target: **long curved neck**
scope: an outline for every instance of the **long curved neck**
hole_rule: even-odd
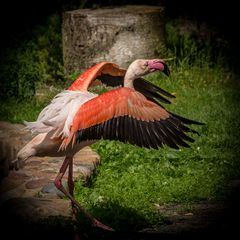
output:
[[[130,66],[127,71],[124,78],[124,84],[123,82],[124,87],[133,88],[134,88],[133,83],[134,80],[138,77],[135,72],[133,68]]]

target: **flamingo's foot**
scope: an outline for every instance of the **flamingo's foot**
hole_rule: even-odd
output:
[[[93,218],[92,220],[91,218],[93,226],[103,229],[109,231],[114,231],[114,229],[104,224],[97,220],[98,219]]]
[[[97,227],[107,231],[115,231],[114,229],[104,224],[95,218],[84,209],[74,198],[73,204],[76,208],[88,218],[94,227]]]

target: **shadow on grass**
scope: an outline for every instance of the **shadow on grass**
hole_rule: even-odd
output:
[[[172,221],[167,218],[159,217],[159,221],[154,228],[143,216],[134,210],[129,208],[120,206],[117,202],[108,202],[102,205],[96,206],[91,209],[91,213],[105,224],[115,229],[113,232],[91,227],[90,223],[86,225],[86,220],[79,216],[78,219],[77,231],[81,239],[88,240],[93,240],[97,239],[106,240],[113,240],[117,239],[130,240],[146,240],[169,239],[205,239],[219,237],[223,237],[227,238],[232,237],[238,232],[239,224],[240,207],[239,203],[240,197],[240,181],[236,186],[232,188],[226,201],[222,202],[203,202],[200,208],[196,210],[191,218],[188,218],[184,215],[176,221]]]
[[[50,239],[63,240],[80,240],[101,239],[105,240],[116,239],[127,239],[131,240],[140,239],[158,239],[159,236],[163,236],[166,234],[159,234],[143,232],[141,234],[140,230],[151,225],[148,221],[136,211],[130,208],[120,206],[118,203],[110,202],[102,203],[90,209],[91,214],[105,224],[110,226],[116,230],[112,232],[92,226],[89,220],[84,217],[81,213],[77,213],[77,220],[75,223],[72,219],[61,217],[51,217],[40,220],[30,212],[29,212],[31,208],[26,208],[16,209],[17,199],[10,199],[0,206],[1,233],[0,234],[1,239],[11,239],[38,240],[42,239],[46,240]]]
[[[93,240],[97,239],[102,240],[113,240],[117,239],[130,240],[180,239],[203,239],[211,237],[232,237],[238,232],[239,224],[240,207],[239,203],[240,197],[240,184],[239,182],[230,196],[228,201],[219,207],[213,209],[205,208],[208,209],[194,214],[198,221],[190,221],[170,222],[159,217],[158,228],[148,228],[150,225],[147,219],[146,219],[133,209],[121,206],[115,202],[106,202],[95,206],[90,209],[91,213],[105,224],[106,224],[116,229],[113,232],[94,227],[79,213],[77,216],[77,223],[74,225],[72,220],[61,217],[53,217],[37,221],[28,215],[21,214],[24,209],[17,211],[14,210],[13,199],[6,201],[0,208],[1,229],[0,238],[5,239],[44,240],[52,239],[61,240]],[[163,232],[161,226],[166,226]],[[209,224],[203,224],[207,222]]]
[[[118,231],[127,231],[130,229],[133,231],[138,231],[149,226],[150,222],[142,215],[132,208],[124,207],[120,204],[118,202],[112,201],[106,201],[95,205],[91,207],[90,211],[92,215],[100,221],[114,229]],[[86,219],[83,215],[79,213],[77,216],[78,225],[79,229],[86,229],[86,225],[83,223],[86,223]],[[161,221],[161,219],[159,216],[159,221]],[[90,224],[89,222],[88,225]]]
[[[134,209],[126,207],[121,206],[118,202],[108,201],[109,202],[102,203],[91,208],[91,214],[103,223],[110,227],[114,229],[114,231],[107,231],[96,227],[92,227],[90,222],[86,221],[86,219],[80,214],[77,215],[77,231],[81,239],[92,240],[96,239],[107,240],[120,239],[127,240],[131,240],[158,239],[164,237],[164,240],[170,236],[168,234],[152,232],[148,232],[147,228],[152,224],[148,221],[145,217],[139,213]],[[170,222],[162,217],[156,212],[158,220],[158,225],[163,224],[169,224]],[[142,231],[144,229],[147,231]]]

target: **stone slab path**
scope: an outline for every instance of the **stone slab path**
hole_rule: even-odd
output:
[[[18,124],[12,124],[5,122],[0,122],[0,174],[1,178],[0,187],[0,207],[11,203],[11,211],[22,215],[22,218],[37,219],[52,216],[56,216],[71,217],[71,212],[70,201],[65,199],[62,193],[57,190],[54,185],[53,182],[59,170],[64,158],[62,157],[34,157],[27,161],[25,167],[15,170],[13,161],[16,159],[16,155],[20,148],[22,147],[33,137],[30,132],[24,129],[24,125]],[[86,182],[90,179],[100,161],[100,156],[89,147],[85,147],[75,155],[73,169],[75,181],[82,180]],[[62,183],[66,182],[66,175]]]

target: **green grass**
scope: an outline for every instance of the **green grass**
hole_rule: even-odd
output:
[[[192,65],[182,63],[168,62],[172,72],[171,79],[157,73],[147,76],[148,80],[177,95],[171,105],[166,105],[167,109],[189,118],[204,122],[205,126],[193,126],[201,135],[190,135],[196,139],[189,149],[173,150],[167,147],[157,150],[145,149],[115,141],[101,141],[93,145],[93,149],[101,155],[101,164],[97,169],[97,173],[89,186],[83,186],[80,182],[76,184],[76,197],[88,210],[105,223],[115,228],[124,230],[128,229],[135,230],[166,223],[167,219],[158,212],[156,206],[171,203],[189,204],[205,200],[217,200],[227,197],[227,185],[231,179],[239,178],[240,173],[239,152],[240,123],[238,119],[240,115],[239,104],[240,97],[239,92],[240,88],[236,77],[229,71],[222,69],[220,65],[215,65],[210,67],[208,63],[203,64],[196,63]],[[9,101],[1,104],[1,119],[16,122],[22,122],[22,120],[34,120],[40,111],[59,90],[54,90],[46,97],[40,98],[34,101],[24,102]]]
[[[105,223],[115,228],[124,230],[128,229],[135,230],[166,223],[165,217],[158,213],[156,206],[171,203],[189,204],[205,200],[217,200],[227,197],[227,185],[231,179],[239,178],[240,173],[239,150],[240,125],[238,119],[240,115],[239,104],[240,97],[239,92],[240,88],[236,77],[232,75],[230,71],[226,71],[219,65],[209,67],[208,63],[204,64],[184,65],[169,62],[172,73],[171,78],[155,73],[148,77],[149,80],[177,96],[170,105],[165,106],[170,110],[189,118],[204,122],[205,126],[193,126],[201,135],[191,135],[196,141],[192,143],[190,149],[173,150],[167,147],[158,150],[144,149],[115,141],[101,141],[92,146],[101,156],[101,164],[97,169],[97,173],[89,186],[82,186],[80,182],[76,184],[76,197],[88,210]],[[1,120],[6,120],[14,122],[22,122],[22,120],[34,120],[40,111],[57,92],[52,91],[49,96],[34,101],[24,102],[9,101],[1,104]]]
[[[172,76],[168,78],[159,73],[154,73],[146,78],[176,96],[171,105],[166,105],[167,109],[177,114],[206,123],[204,126],[192,126],[201,136],[190,134],[195,140],[190,149],[173,150],[167,147],[157,150],[145,149],[115,141],[100,141],[92,146],[101,156],[101,163],[98,167],[96,175],[88,186],[83,186],[80,182],[76,184],[75,197],[95,216],[105,223],[117,229],[137,230],[146,227],[153,227],[167,222],[166,218],[158,212],[156,206],[172,203],[189,204],[201,201],[225,199],[228,195],[228,185],[230,180],[239,178],[240,174],[239,150],[240,126],[240,111],[239,107],[240,95],[239,77],[233,75],[231,71],[222,67],[223,58],[217,59],[217,63],[213,64],[209,57],[209,47],[204,51],[199,52],[193,41],[183,40],[179,47],[180,53],[174,47],[178,37],[172,34],[172,39],[167,39],[173,51],[166,52],[166,56],[180,56],[168,62]],[[9,100],[1,103],[0,119],[5,121],[18,122],[35,120],[40,111],[58,91],[50,91],[45,89],[45,97],[23,102],[24,101]]]
[[[98,168],[96,176],[87,188],[77,184],[76,198],[95,215],[103,221],[118,229],[139,229],[146,227],[164,224],[166,219],[157,213],[156,204],[181,203],[185,204],[207,200],[218,200],[227,197],[227,185],[231,179],[238,178],[240,174],[239,151],[239,135],[240,125],[238,119],[240,112],[238,105],[240,99],[239,88],[230,72],[226,72],[218,66],[210,67],[206,64],[202,66],[195,65],[182,67],[172,65],[172,77],[169,79],[159,74],[154,74],[148,77],[149,80],[169,91],[176,94],[176,98],[168,109],[178,114],[206,123],[204,126],[192,126],[201,136],[192,135],[196,141],[192,143],[190,149],[173,150],[167,147],[157,150],[144,149],[115,141],[101,141],[92,147],[100,154],[102,163]]]

